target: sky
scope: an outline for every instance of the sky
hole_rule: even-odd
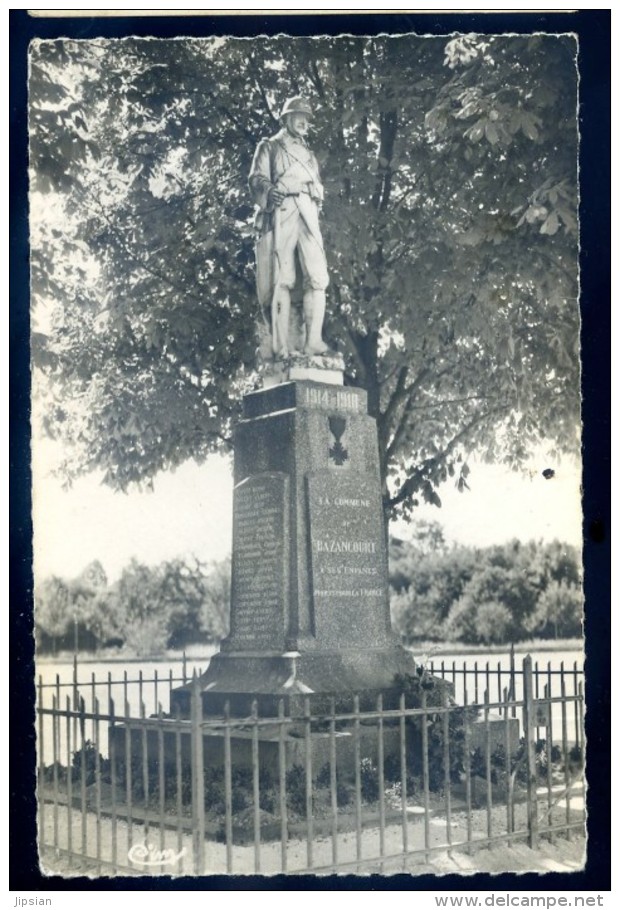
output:
[[[213,456],[200,466],[190,461],[172,473],[156,476],[152,492],[117,493],[104,486],[95,474],[81,478],[67,491],[49,471],[54,462],[54,445],[39,441],[34,462],[33,507],[35,579],[40,580],[52,574],[73,579],[94,559],[101,561],[110,581],[115,580],[132,557],[149,565],[177,557],[195,556],[205,561],[222,559],[230,552],[232,539],[232,488],[231,463],[223,457]],[[472,472],[468,479],[471,490],[459,493],[451,480],[439,490],[443,508],[423,505],[416,512],[420,518],[439,521],[448,541],[484,546],[515,538],[525,540],[556,540],[581,545],[581,514],[578,469],[569,463],[552,464],[541,458],[526,475],[514,473],[500,465],[490,466],[469,462]],[[409,524],[394,525],[392,533],[405,538],[411,533]],[[544,479],[541,471],[551,466],[556,470],[553,479]]]

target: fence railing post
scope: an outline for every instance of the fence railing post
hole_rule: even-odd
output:
[[[536,721],[532,667],[532,658],[528,653],[523,662],[523,700],[524,734],[526,749],[527,783],[527,804],[528,844],[531,849],[538,849],[538,828],[537,805],[536,740]]]
[[[510,685],[508,695],[508,699],[514,702],[517,698],[516,683],[515,657],[514,642],[511,642],[510,653]],[[511,713],[512,717],[516,717],[517,710],[516,705],[513,705]]]
[[[191,769],[192,791],[192,838],[194,873],[200,875],[204,874],[205,848],[205,813],[204,790],[204,764],[203,741],[203,707],[199,681],[199,677],[194,673],[191,685]]]

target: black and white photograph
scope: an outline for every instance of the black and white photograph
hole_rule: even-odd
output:
[[[588,856],[585,663],[582,471],[582,287],[580,269],[580,41],[571,27],[484,30],[424,29],[327,33],[317,16],[315,34],[253,32],[174,35],[69,33],[30,41],[27,62],[32,488],[37,857],[42,875],[65,878],[212,876],[426,876],[584,872]]]

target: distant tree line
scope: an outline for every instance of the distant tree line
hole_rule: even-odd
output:
[[[169,648],[181,648],[191,642],[215,642],[227,634],[230,596],[230,559],[207,564],[197,559],[176,559],[151,567],[132,559],[115,583],[109,583],[103,568],[98,561],[91,563],[76,579],[68,580],[53,576],[48,577],[37,588],[35,598],[35,629],[39,653],[55,653],[61,650],[98,650],[103,648],[122,647],[140,656],[162,653]]]
[[[455,641],[471,644],[501,644],[532,638],[565,638],[581,636],[583,600],[578,549],[556,541],[550,543],[514,541],[484,548],[447,545],[440,526],[434,522],[418,522],[411,541],[392,538],[390,545],[390,593],[393,625],[404,641]],[[51,576],[37,586],[35,616],[38,653],[118,647],[144,657],[199,642],[216,643],[228,633],[230,602],[230,558],[208,564],[195,559],[176,559],[151,567],[132,559],[116,582],[109,583],[101,563],[94,561],[73,581]]]
[[[439,525],[433,522],[419,524],[416,538],[411,541],[392,539],[390,547],[390,574],[392,621],[396,630],[407,643],[421,640],[456,641],[471,644],[501,644],[533,638],[553,639],[581,636],[583,604],[579,553],[575,547],[555,541],[549,543],[512,541],[503,544],[481,548],[446,545]]]

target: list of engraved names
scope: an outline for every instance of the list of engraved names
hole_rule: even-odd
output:
[[[233,621],[232,636],[238,643],[248,647],[265,648],[279,646],[283,635],[283,614],[285,590],[285,571],[287,563],[285,524],[285,513],[287,482],[283,475],[266,474],[254,477],[239,486],[234,492],[233,553]]]

